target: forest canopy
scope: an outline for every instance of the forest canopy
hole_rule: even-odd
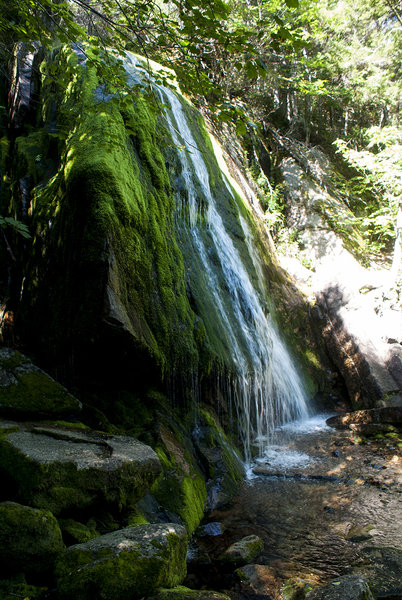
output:
[[[165,3],[159,0],[21,0],[15,3],[0,0],[0,52],[3,66],[8,64],[16,42],[38,42],[49,49],[61,44],[78,44],[112,91],[124,91],[125,81],[122,60],[126,51],[138,53],[173,70],[182,89],[215,118],[233,125],[239,135],[246,135],[252,129],[264,134],[264,128],[273,127],[307,145],[318,144],[335,157],[342,157],[353,170],[347,192],[350,198],[350,206],[357,212],[370,249],[380,251],[389,248],[397,233],[396,218],[400,204],[401,141],[400,132],[400,115],[402,48],[402,10],[398,0],[174,0]],[[162,80],[169,75],[162,71],[158,75]]]

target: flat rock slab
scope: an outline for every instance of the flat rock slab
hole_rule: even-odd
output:
[[[326,585],[309,592],[306,597],[306,600],[376,600],[366,579],[360,575],[346,575],[330,582]]]
[[[35,417],[33,418],[48,417],[55,418],[80,413],[82,404],[61,385],[32,363],[29,358],[10,348],[1,348],[0,353],[0,414],[7,417],[18,418]]]
[[[13,431],[0,439],[0,466],[17,485],[18,498],[37,507],[51,510],[54,514],[59,515],[75,509],[84,509],[95,503],[103,502],[107,505],[129,506],[142,497],[161,471],[160,461],[156,453],[148,446],[131,437],[125,436],[110,436],[89,431],[72,430],[60,427],[26,426],[20,425],[19,431]]]
[[[130,600],[147,596],[157,588],[168,588],[178,586],[186,575],[187,534],[185,528],[176,524],[154,524],[127,528],[104,535],[84,543],[71,546],[59,560],[56,569],[58,595],[61,599],[88,600],[88,598],[106,598],[110,600]]]

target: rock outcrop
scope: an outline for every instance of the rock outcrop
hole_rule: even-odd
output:
[[[356,258],[361,255],[362,243],[357,220],[346,204],[333,182],[335,175],[328,159],[316,148],[300,148],[295,145],[287,149],[295,157],[282,160],[281,167],[287,204],[287,224],[297,247],[297,257],[290,254],[281,257],[281,264],[293,276],[305,293],[316,298],[311,312],[318,338],[324,342],[327,351],[344,382],[353,408],[358,409],[402,404],[402,358],[401,354],[402,326],[398,282],[392,281],[390,271],[378,265],[372,265],[370,269],[363,267]]]
[[[31,425],[16,425],[18,430],[6,433],[0,441],[0,467],[16,487],[16,495],[21,501],[30,503],[34,506],[49,509],[56,515],[86,510],[92,506],[102,505],[122,508],[131,506],[145,494],[161,471],[160,460],[150,447],[129,436],[110,436],[89,431],[74,430],[57,426]]]

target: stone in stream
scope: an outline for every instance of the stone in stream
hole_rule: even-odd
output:
[[[218,561],[235,565],[240,565],[250,563],[263,551],[263,542],[261,538],[256,535],[250,535],[234,543],[226,549],[224,553],[219,556]]]
[[[82,511],[96,504],[119,509],[133,505],[153,483],[161,470],[160,462],[156,453],[148,446],[131,437],[125,436],[111,436],[90,431],[75,430],[54,426],[20,425],[18,431],[7,432],[0,440],[0,467],[15,488],[17,499],[36,507],[48,509],[56,515],[63,515],[72,511]]]
[[[347,575],[338,578],[310,592],[306,596],[306,600],[376,600],[376,599],[365,577],[361,575]]]
[[[131,600],[148,596],[158,588],[168,588],[177,586],[182,582],[186,574],[187,533],[184,527],[179,524],[161,524],[143,525],[136,527],[130,527],[100,536],[83,544],[79,544],[69,547],[57,562],[55,571],[56,575],[58,596],[62,600],[87,600],[91,598],[104,598],[108,600]]]
[[[82,407],[81,403],[73,396],[65,388],[36,366],[25,356],[16,351],[9,348],[1,348],[0,353],[0,415],[13,418],[42,417],[49,417],[53,418],[74,415],[79,413]]]
[[[56,519],[49,511],[36,509],[13,502],[1,502],[0,507],[0,567],[1,575],[8,578],[11,574],[21,572],[38,575],[45,574],[52,570],[53,565],[58,555],[65,549],[60,528]]]

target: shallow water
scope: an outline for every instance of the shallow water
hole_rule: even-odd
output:
[[[325,426],[325,417],[299,423],[290,424],[279,431],[274,445],[267,448],[264,456],[248,466],[248,479],[243,484],[238,494],[229,504],[212,512],[208,520],[221,523],[224,532],[220,535],[204,537],[198,542],[213,562],[205,571],[212,580],[204,582],[211,587],[219,578],[219,568],[214,572],[214,561],[231,543],[251,534],[258,534],[264,541],[264,550],[255,562],[271,567],[279,585],[291,577],[302,577],[316,583],[323,583],[348,571],[359,564],[364,546],[402,548],[402,519],[401,490],[398,486],[398,467],[400,463],[400,454],[389,439],[366,446],[357,443],[350,432],[337,432]],[[233,591],[236,586],[226,578],[220,582],[222,588]],[[234,593],[233,598],[247,597]]]

